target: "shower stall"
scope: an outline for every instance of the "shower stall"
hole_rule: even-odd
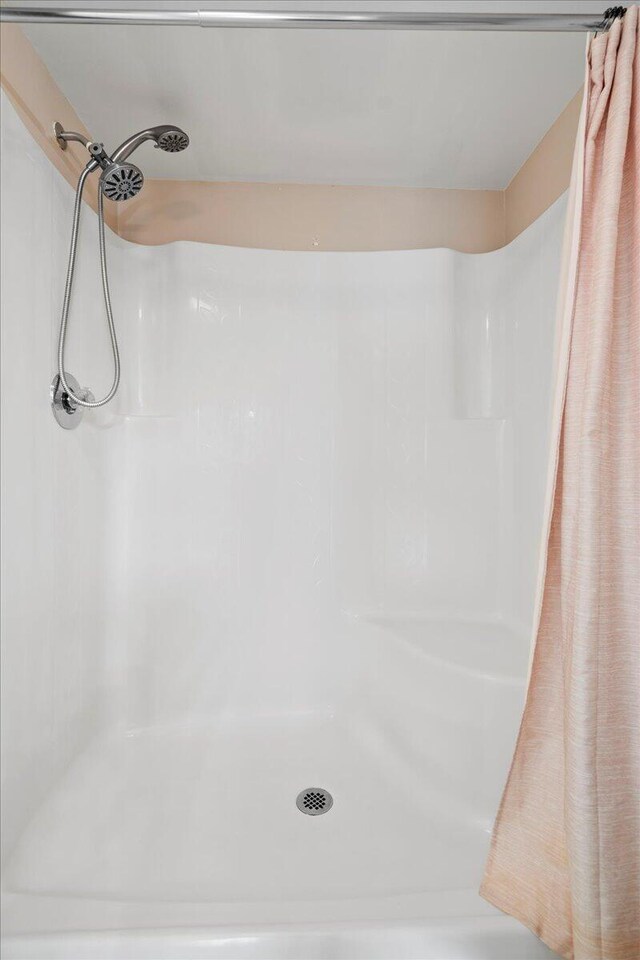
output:
[[[124,367],[121,389],[111,404],[89,414],[77,430],[63,431],[41,402],[55,351],[73,193],[30,138],[7,100],[2,107],[3,247],[3,672],[5,927],[6,957],[143,957],[388,956],[391,943],[406,957],[529,957],[550,955],[531,936],[478,899],[476,890],[523,703],[543,501],[555,299],[564,200],[559,201],[511,245],[492,254],[466,255],[445,250],[369,253],[305,253],[226,248],[189,242],[147,248],[105,234]],[[99,315],[100,277],[95,265],[97,217],[88,210],[78,263],[68,364],[93,385],[104,381],[110,341]],[[310,818],[295,802],[309,790],[320,797]]]
[[[75,196],[2,93],[2,515],[3,955],[9,960],[202,960],[270,957],[456,960],[531,960],[553,956],[533,935],[480,899],[477,892],[524,702],[546,487],[556,299],[565,208],[564,196],[503,249],[477,255],[437,249],[357,253],[252,249],[184,241],[149,247],[119,238],[85,206],[72,292],[64,286]],[[109,390],[110,330],[100,311],[104,294],[117,324],[122,377],[108,404],[54,390],[57,419],[46,402],[56,358],[99,398]],[[126,148],[120,157],[91,154],[113,192],[118,158],[127,170],[123,194],[140,185]],[[66,415],[69,395],[87,409],[76,429],[59,429]],[[68,343],[59,343],[60,307],[71,307]],[[172,126],[170,152],[188,146]],[[103,272],[96,266],[102,232]],[[104,289],[106,257],[112,292]]]

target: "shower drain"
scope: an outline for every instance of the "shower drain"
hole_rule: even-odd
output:
[[[299,810],[303,813],[312,816],[316,816],[327,813],[331,808],[333,804],[333,799],[331,795],[327,790],[317,787],[311,787],[300,792],[296,800],[296,804]]]

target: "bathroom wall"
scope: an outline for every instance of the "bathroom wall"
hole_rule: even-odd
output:
[[[124,238],[142,244],[162,244],[180,239],[237,246],[297,250],[400,250],[445,247],[472,254],[494,250],[511,241],[539,217],[568,187],[582,94],[579,90],[504,190],[474,190],[280,183],[246,183],[148,179],[140,195],[125,205],[108,205],[107,214],[111,227]],[[74,185],[83,163],[82,149],[72,144],[65,153],[59,149],[51,129],[53,118],[91,137],[20,28],[14,24],[0,25],[0,78],[2,86],[34,138],[68,181]],[[90,181],[86,199],[95,209],[95,191]]]
[[[116,633],[126,685],[119,714],[123,723],[140,725],[224,715],[245,716],[342,709],[350,680],[350,646],[341,625],[346,617],[508,623],[526,659],[542,505],[553,327],[564,204],[562,199],[513,245],[495,253],[472,257],[445,250],[347,254],[258,251],[184,243],[151,248],[130,246],[128,274],[137,278],[138,290],[122,327],[125,383],[113,409],[125,420],[119,482],[125,507],[119,565],[122,619]]]
[[[78,177],[86,162],[86,151],[79,143],[69,143],[66,150],[61,150],[53,134],[53,123],[57,120],[67,129],[75,130],[90,139],[91,135],[54,81],[43,62],[17,24],[2,23],[0,27],[0,83],[5,94],[34,140],[65,180],[75,188]],[[84,194],[85,201],[96,210],[97,206],[96,183],[89,181]],[[106,211],[107,221],[115,231],[117,219],[115,205],[109,205]]]
[[[105,604],[109,585],[107,536],[110,507],[107,465],[113,456],[112,434],[97,427],[69,432],[60,430],[50,413],[48,388],[54,372],[55,333],[63,290],[73,199],[72,191],[29,134],[2,93],[1,111],[2,243],[2,674],[3,854],[11,848],[21,828],[67,762],[99,729],[105,704],[102,670],[108,626]],[[73,300],[74,319],[85,323],[73,325],[69,368],[99,387],[107,354],[99,310],[100,282],[95,254],[97,235],[92,212],[83,222],[79,264],[80,279]],[[123,277],[119,263],[111,261],[116,276]]]
[[[570,180],[575,146],[583,98],[583,91],[581,88],[568,104],[505,189],[505,241],[509,243],[523,232],[539,216],[567,190]]]
[[[539,547],[540,521],[546,479],[547,431],[551,405],[553,336],[566,198],[562,196],[529,228],[502,250],[478,257],[460,257],[455,280],[455,416],[467,423],[466,430],[493,429],[500,433],[496,440],[499,463],[502,560],[498,576],[499,616],[527,637],[531,624]]]
[[[582,97],[579,89],[504,190],[457,190],[399,187],[329,186],[320,184],[222,183],[154,179],[132,202],[119,210],[118,231],[121,236],[138,243],[155,244],[184,239],[241,246],[297,250],[317,249],[347,251],[414,249],[445,247],[472,254],[495,250],[514,240],[568,189]]]

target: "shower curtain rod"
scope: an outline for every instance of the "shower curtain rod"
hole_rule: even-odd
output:
[[[604,30],[609,26],[615,11],[618,16],[622,15],[624,7],[613,8],[600,15],[572,13],[457,13],[413,12],[283,11],[236,11],[167,9],[163,10],[79,8],[49,6],[45,7],[0,6],[0,21],[29,23],[181,26],[251,28],[324,28],[434,30],[541,31],[584,32]]]

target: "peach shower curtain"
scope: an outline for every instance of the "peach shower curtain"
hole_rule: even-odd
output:
[[[609,30],[590,41],[583,113],[574,162],[559,328],[558,374],[556,394],[554,477],[550,489],[545,556],[542,565],[537,633],[526,705],[510,774],[497,818],[481,894],[496,906],[522,921],[561,956],[578,960],[640,960],[640,135],[640,48],[638,7],[632,7]]]

